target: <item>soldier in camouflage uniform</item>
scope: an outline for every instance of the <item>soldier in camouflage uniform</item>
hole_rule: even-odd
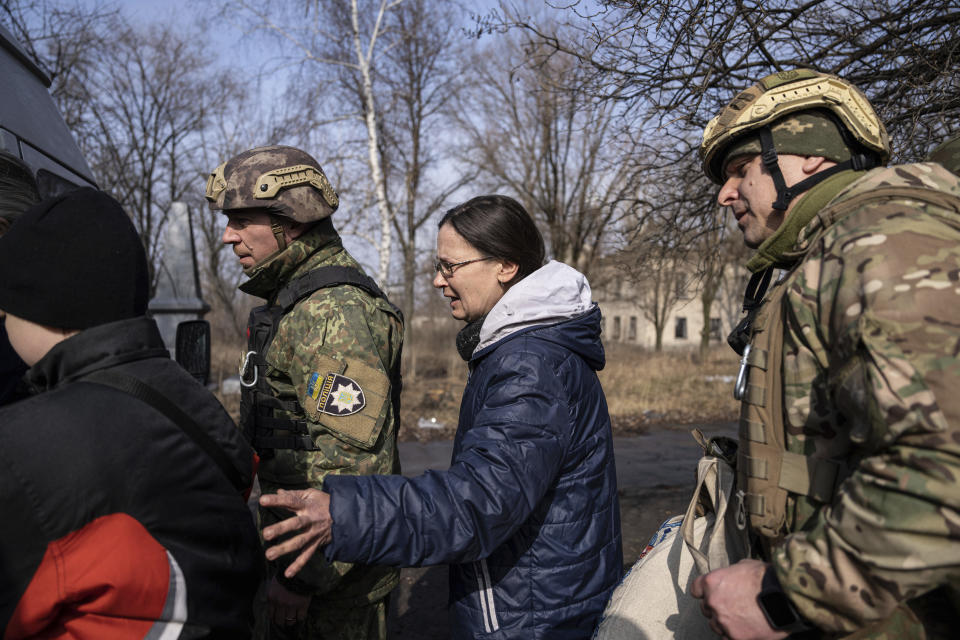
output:
[[[267,305],[252,311],[241,369],[242,391],[241,426],[261,457],[259,479],[263,494],[320,487],[328,474],[399,474],[396,440],[399,418],[400,362],[403,331],[402,316],[344,248],[330,220],[339,200],[317,161],[301,150],[275,146],[247,150],[216,168],[209,177],[206,196],[212,210],[225,213],[227,220],[222,242],[232,245],[248,279],[239,289],[267,300]],[[293,579],[284,576],[287,563],[282,559],[271,563],[267,595],[270,638],[385,639],[387,596],[398,583],[397,569],[326,562],[320,553]],[[261,528],[290,516],[286,511],[260,508]]]
[[[730,339],[744,356],[737,387],[741,410],[737,505],[753,536],[755,557],[696,578],[692,590],[715,631],[729,638],[781,638],[804,631],[812,637],[913,638],[955,636],[960,620],[960,279],[960,180],[934,162],[880,168],[890,155],[887,135],[866,98],[854,87],[836,77],[800,69],[771,75],[737,96],[705,130],[701,151],[705,173],[721,187],[719,203],[731,207],[747,244],[757,250],[748,265],[753,274],[744,302],[749,315]],[[774,270],[780,275],[763,296]]]

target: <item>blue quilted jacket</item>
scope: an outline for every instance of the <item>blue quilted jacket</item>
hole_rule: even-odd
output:
[[[407,479],[399,476],[328,476],[323,487],[332,495],[333,539],[326,549],[327,559],[399,566],[449,564],[453,639],[589,639],[621,574],[621,532],[610,421],[604,395],[595,372],[604,366],[599,309],[589,301],[590,289],[582,275],[561,263],[551,262],[510,289],[484,321],[480,344],[470,360],[470,376],[464,393],[450,470]]]

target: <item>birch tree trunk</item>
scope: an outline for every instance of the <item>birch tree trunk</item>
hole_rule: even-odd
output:
[[[399,4],[402,0],[387,1],[381,0],[374,27],[370,35],[369,42],[365,51],[361,36],[358,0],[351,0],[351,22],[353,30],[353,46],[356,57],[357,68],[361,76],[367,138],[368,164],[373,185],[379,217],[380,236],[378,246],[379,260],[377,274],[377,279],[381,285],[386,286],[391,258],[393,212],[388,199],[386,181],[381,162],[378,128],[378,115],[371,66],[372,59],[385,12],[388,8]]]

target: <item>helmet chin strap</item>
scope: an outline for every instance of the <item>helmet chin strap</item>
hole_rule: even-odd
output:
[[[848,169],[861,170],[867,170],[879,165],[879,160],[874,154],[852,153],[851,158],[835,165],[823,171],[818,172],[788,188],[778,162],[778,156],[774,144],[771,130],[769,126],[764,126],[758,130],[761,146],[761,156],[762,162],[772,177],[777,193],[777,199],[772,205],[773,209],[785,212],[791,201],[804,192],[826,179],[835,174]]]
[[[280,251],[284,250],[287,246],[284,229],[275,215],[271,215],[271,230],[277,242],[278,248]]]

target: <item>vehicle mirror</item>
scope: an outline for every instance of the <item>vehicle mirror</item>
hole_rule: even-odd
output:
[[[210,327],[209,322],[202,320],[181,321],[177,326],[175,342],[175,361],[205,386],[208,382],[211,364]]]

